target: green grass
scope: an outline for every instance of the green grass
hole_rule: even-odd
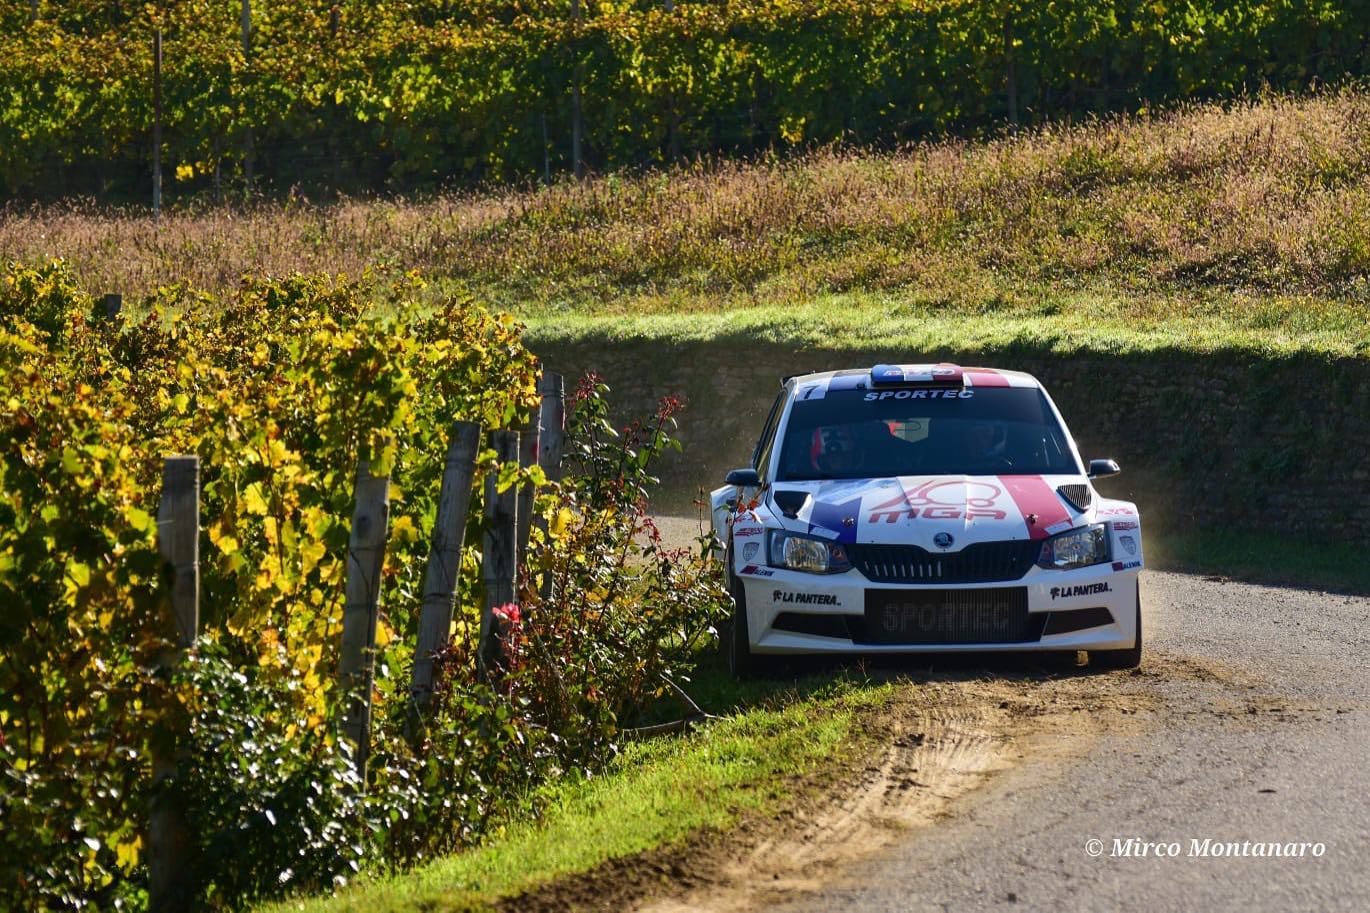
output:
[[[826,673],[782,690],[775,683],[737,683],[716,668],[705,668],[690,689],[702,707],[732,714],[687,736],[631,743],[609,768],[593,779],[569,778],[538,790],[526,806],[541,811],[508,821],[479,846],[398,875],[368,877],[334,896],[302,899],[262,907],[259,913],[317,913],[479,910],[549,882],[591,870],[604,862],[679,844],[703,829],[728,829],[745,814],[772,811],[791,797],[795,775],[841,766],[862,741],[853,723],[860,712],[887,699],[894,684],[875,684]],[[1150,533],[1147,542],[1148,566],[1154,569],[1223,575],[1251,581],[1370,593],[1370,570],[1355,547],[1310,545],[1269,536],[1208,533]]]
[[[1232,532],[1159,532],[1148,532],[1146,544],[1147,565],[1156,569],[1225,576],[1246,582],[1313,588],[1370,595],[1370,566],[1362,545],[1311,543],[1294,537]]]
[[[777,692],[765,685],[739,686],[714,673],[695,691],[706,707],[753,705],[687,736],[632,743],[608,769],[592,779],[568,778],[545,788],[532,798],[542,815],[509,822],[482,845],[400,875],[369,878],[330,897],[304,899],[263,907],[262,911],[296,911],[380,913],[403,910],[458,911],[480,909],[562,876],[588,871],[603,862],[677,843],[704,828],[726,828],[746,813],[770,810],[787,798],[787,777],[840,763],[857,742],[853,722],[860,709],[878,703],[895,685],[867,685],[842,679],[812,679],[795,691]]]
[[[212,291],[236,284],[243,275],[325,271],[357,275],[378,264],[423,275],[437,292],[462,291],[535,321],[541,332],[649,331],[690,337],[750,330],[829,345],[868,341],[864,328],[874,322],[878,340],[917,336],[930,321],[991,336],[1055,335],[1067,346],[1233,345],[1282,351],[1301,348],[1364,356],[1370,322],[1370,90],[1352,90],[1215,105],[1188,105],[1169,113],[1033,129],[986,142],[932,142],[895,151],[825,150],[794,158],[719,163],[514,190],[416,200],[348,200],[170,212],[156,225],[138,213],[76,205],[0,210],[0,260],[66,257],[90,291],[121,290],[130,299],[175,281]],[[818,325],[811,318],[844,309],[845,313]]]
[[[1357,357],[1370,356],[1370,321],[1360,308],[1341,302],[1301,298],[1276,298],[1218,307],[1180,306],[1163,298],[1144,308],[1137,301],[1095,292],[1062,293],[1045,290],[1031,303],[985,309],[932,307],[914,297],[891,293],[845,293],[824,295],[803,303],[746,306],[726,310],[636,314],[581,314],[533,315],[528,322],[533,347],[593,340],[606,342],[752,342],[818,351],[873,350],[937,351],[952,341],[962,351],[1023,348],[1045,353],[1065,354],[1086,351],[1131,355],[1173,348],[1193,353],[1243,351],[1264,357],[1298,352]]]

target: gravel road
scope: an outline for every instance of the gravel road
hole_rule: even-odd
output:
[[[770,906],[784,911],[1055,910],[1368,910],[1370,901],[1370,599],[1148,571],[1143,579],[1149,653],[1147,681],[1157,708],[1149,725],[1122,730],[1105,727],[1076,752],[1027,751],[1021,761],[957,800],[939,823],[910,831],[873,853],[837,867],[818,889]],[[1193,855],[1193,840],[1220,843],[1321,843],[1299,858]],[[1127,839],[1178,845],[1178,857],[1127,855]],[[1165,666],[1184,662],[1209,670],[1204,676],[1167,675]]]

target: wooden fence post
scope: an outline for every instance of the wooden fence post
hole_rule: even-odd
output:
[[[486,476],[484,513],[486,525],[483,541],[482,581],[483,589],[478,648],[478,668],[482,678],[486,675],[495,655],[495,648],[493,608],[515,601],[517,490],[512,486],[503,493],[497,492],[498,471],[492,471]],[[519,433],[514,431],[495,431],[490,433],[490,442],[500,465],[516,462],[519,454]]]
[[[455,422],[451,429],[431,547],[426,570],[417,642],[411,681],[411,696],[421,711],[427,709],[433,689],[433,654],[444,647],[449,639],[459,577],[465,528],[473,491],[472,485],[481,432],[480,425],[472,422]]]
[[[578,180],[582,178],[585,172],[582,155],[583,135],[583,119],[581,85],[583,75],[581,61],[580,29],[581,13],[580,0],[571,0],[570,4],[572,20],[576,23],[572,49],[574,60],[571,90],[572,98],[572,160],[574,177]]]
[[[153,58],[153,88],[152,191],[152,206],[154,219],[160,219],[162,198],[162,120],[163,116],[162,95],[162,50],[163,40],[162,31],[160,26],[154,31]]]
[[[120,318],[122,307],[122,295],[118,293],[107,293],[102,296],[102,301],[103,315],[106,321],[112,323]]]
[[[535,488],[530,482],[519,486],[517,497],[517,527],[516,532],[517,546],[516,567],[521,568],[525,565],[527,548],[533,521],[533,505],[535,494]],[[540,415],[535,414],[520,436],[519,461],[520,467],[525,469],[539,462]]]
[[[198,633],[199,597],[198,547],[199,541],[199,458],[195,456],[175,456],[166,458],[158,516],[158,549],[170,570],[170,600],[176,624],[176,649],[165,652],[159,659],[159,666],[169,672],[179,661],[181,653],[193,644]],[[178,733],[172,732],[162,739],[153,759],[153,788],[148,836],[149,904],[152,913],[178,913],[192,909],[187,851],[191,845],[184,808],[172,786],[181,758]]]
[[[354,762],[364,788],[369,749],[371,697],[374,667],[374,648],[379,609],[381,577],[388,526],[389,478],[372,476],[369,461],[364,459],[358,463],[355,487],[355,502],[349,540],[342,638],[339,665],[339,683],[347,696],[342,727],[343,735],[355,745]]]
[[[561,481],[565,428],[565,403],[564,380],[561,374],[546,371],[539,380],[539,390],[541,397],[538,422],[541,434],[538,457],[539,464],[550,482]],[[539,590],[541,600],[545,603],[553,597],[553,583],[550,575],[546,574]]]
[[[562,463],[565,422],[565,403],[564,380],[561,374],[546,371],[539,380],[539,392],[541,396],[538,422],[541,434],[538,461],[549,481],[559,481],[562,476]]]
[[[253,190],[255,166],[255,142],[253,125],[249,122],[245,128],[243,153],[245,188],[249,196]],[[252,59],[252,40],[253,32],[252,23],[251,0],[241,0],[240,18],[241,42],[243,58],[250,66]]]
[[[561,460],[564,429],[564,383],[560,374],[546,372],[539,377],[538,388],[540,398],[538,412],[530,423],[528,434],[521,440],[520,465],[525,468],[535,463],[541,468],[549,481],[558,481],[561,477]],[[535,491],[532,485],[525,485],[520,488],[518,503],[518,567],[525,567],[530,532],[535,521],[532,512]],[[540,529],[543,525],[539,518],[536,522]]]

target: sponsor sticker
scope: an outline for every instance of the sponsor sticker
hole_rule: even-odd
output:
[[[1113,516],[1136,517],[1137,515],[1134,509],[1130,507],[1111,507],[1109,508],[1103,508],[1098,511],[1098,516]]]
[[[773,577],[775,572],[770,569],[764,568],[754,565],[746,565],[739,573],[745,575],[764,577]]]
[[[748,561],[754,558],[759,550],[760,543],[756,542],[750,542],[743,545],[742,557],[744,561]]]
[[[1137,554],[1137,545],[1135,537],[1128,535],[1124,535],[1120,537],[1120,542],[1130,557]]]
[[[1061,598],[1070,598],[1111,592],[1111,587],[1108,581],[1090,584],[1076,585],[1061,587],[1051,587],[1050,592],[1050,599],[1055,600]]]
[[[1113,529],[1117,531],[1133,530],[1138,528],[1139,524],[1135,521],[1116,521],[1112,523]]]
[[[915,443],[926,439],[929,435],[930,419],[920,417],[890,423],[892,433],[897,437],[907,442]]]
[[[835,595],[818,593],[802,593],[789,591],[775,590],[773,594],[773,603],[779,603],[817,605],[841,606],[841,603]]]
[[[757,536],[764,532],[764,527],[758,526],[742,526],[735,527],[733,533],[735,538],[745,538]]]
[[[901,381],[905,379],[905,373],[901,367],[893,365],[878,366],[872,370],[872,374],[873,380],[880,381]]]
[[[1142,562],[1138,559],[1133,561],[1125,562],[1113,562],[1112,567],[1114,571],[1122,571],[1137,568],[1142,566]]]
[[[974,391],[965,387],[960,389],[910,389],[875,391],[867,392],[864,396],[864,400],[868,402],[882,401],[889,399],[901,400],[916,399],[969,399],[974,397]]]

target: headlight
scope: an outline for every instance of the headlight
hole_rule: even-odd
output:
[[[770,566],[815,573],[835,573],[849,570],[851,566],[849,557],[843,545],[816,538],[794,534],[781,530],[772,530],[768,535],[768,553]]]
[[[1089,527],[1073,530],[1046,540],[1043,544],[1038,561],[1039,567],[1066,570],[1110,561],[1110,541],[1105,524],[1097,524]]]

